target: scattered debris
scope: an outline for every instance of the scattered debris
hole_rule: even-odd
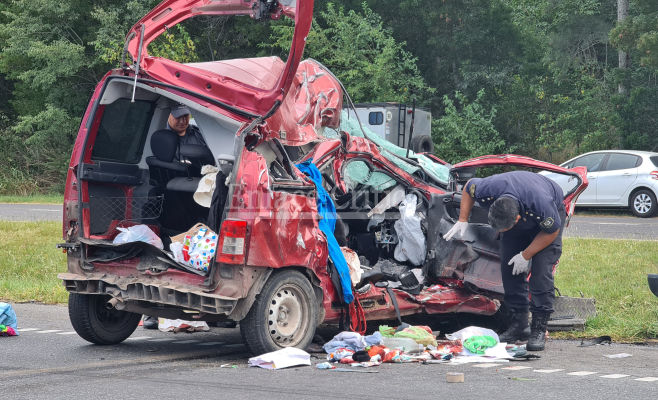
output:
[[[605,335],[593,339],[588,341],[581,340],[581,344],[577,347],[587,347],[596,345],[607,344],[611,344],[612,340],[610,336]]]
[[[633,355],[626,353],[620,353],[616,354],[606,355],[603,356],[611,359],[624,358],[630,357]]]
[[[303,350],[292,347],[288,347],[272,352],[263,354],[259,356],[253,357],[248,360],[249,366],[267,369],[280,369],[294,366],[305,365],[311,365],[310,360],[310,355]]]
[[[183,332],[191,333],[196,332],[205,332],[210,330],[210,329],[206,321],[190,321],[179,319],[174,320],[163,318],[158,318],[158,329],[163,332],[176,332],[174,333]]]
[[[463,383],[464,381],[464,374],[460,372],[450,372],[446,373],[446,381],[449,383]]]
[[[18,336],[17,319],[16,315],[11,305],[7,303],[0,302],[0,336]]]

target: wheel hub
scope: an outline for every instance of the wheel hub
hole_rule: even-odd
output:
[[[636,211],[643,214],[649,212],[652,206],[652,202],[650,197],[646,194],[643,193],[635,197],[634,203],[634,207]]]
[[[307,318],[306,314],[306,310],[298,289],[291,287],[283,287],[273,295],[268,312],[268,326],[270,335],[274,342],[281,346],[293,346],[302,338],[303,334],[302,330]]]

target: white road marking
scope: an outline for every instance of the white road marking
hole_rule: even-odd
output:
[[[513,371],[527,369],[531,368],[532,367],[522,366],[514,366],[510,367],[505,367],[500,369],[505,370],[511,370]]]
[[[579,376],[583,376],[595,374],[598,372],[586,371],[579,371],[575,372],[567,373],[567,375]]]
[[[74,331],[69,331],[71,332],[63,332],[57,333],[55,334],[62,335],[73,335],[78,333]]]
[[[45,330],[43,331],[37,331],[36,333],[42,334],[49,333],[61,332],[61,330]]]
[[[37,331],[41,328],[18,328],[19,333],[31,331]]]
[[[57,209],[56,210],[50,209],[29,209],[29,211],[38,211],[55,212],[60,212],[63,210]]]
[[[534,372],[541,373],[553,373],[561,371],[563,371],[563,369],[541,369],[537,370],[533,370]]]
[[[194,339],[190,340],[187,340],[177,341],[173,343],[180,344],[186,344],[195,343],[199,342],[199,340],[195,340]]]
[[[152,338],[149,336],[144,336],[140,337],[131,337],[125,340],[128,341],[134,341],[150,339]]]
[[[619,374],[611,374],[607,375],[599,376],[602,378],[613,379],[617,379],[627,377],[631,375]]]
[[[213,342],[209,342],[197,344],[200,346],[208,346],[224,344],[224,342],[221,342],[215,341]]]
[[[482,368],[487,368],[496,367],[501,365],[503,364],[488,363],[484,363],[486,364],[478,364],[473,366],[473,367]]]
[[[645,377],[643,378],[637,378],[634,380],[638,381],[649,382],[658,381],[658,377]]]

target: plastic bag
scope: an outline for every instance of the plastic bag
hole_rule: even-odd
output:
[[[495,338],[496,342],[499,342],[499,338],[497,334],[491,329],[474,326],[469,326],[451,334],[445,334],[446,338],[450,340],[461,340],[462,342],[470,337],[475,336],[490,336]]]
[[[426,245],[424,236],[420,226],[421,218],[416,215],[417,198],[415,194],[408,194],[399,208],[401,217],[394,225],[398,238],[399,242],[395,248],[394,257],[396,260],[401,262],[408,261],[414,265],[418,266],[424,262],[426,253]]]
[[[432,334],[428,327],[420,326],[410,326],[398,332],[393,335],[394,338],[408,338],[412,339],[417,343],[427,346],[429,345],[436,346],[437,344],[436,338]]]
[[[137,225],[125,228],[117,227],[120,232],[113,240],[113,244],[121,244],[140,241],[143,242],[148,243],[160,249],[164,248],[162,240],[146,225]]]
[[[470,351],[471,353],[481,355],[485,354],[485,350],[492,347],[497,346],[498,342],[495,337],[489,336],[471,336],[463,341],[463,347]]]
[[[211,204],[212,196],[215,189],[216,176],[219,171],[217,167],[210,165],[203,165],[201,172],[202,176],[200,180],[197,188],[193,196],[195,202],[204,207],[209,208]]]
[[[359,258],[359,257],[355,251],[347,247],[341,247],[341,250],[344,256],[349,268],[350,277],[353,285],[357,285],[361,280],[363,272]]]

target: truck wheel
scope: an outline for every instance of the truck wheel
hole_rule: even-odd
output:
[[[417,153],[433,153],[433,143],[430,136],[415,136],[412,137],[410,146],[411,150]]]
[[[656,197],[651,190],[642,189],[635,192],[630,196],[629,202],[629,206],[632,212],[635,216],[644,218],[653,216],[658,208],[658,205],[656,201]]]
[[[285,347],[295,347],[304,349],[311,343],[317,323],[318,307],[312,286],[306,277],[302,273],[291,270],[286,270],[275,273],[271,276],[256,299],[247,315],[240,323],[241,336],[252,354],[257,355],[278,350]]]
[[[102,345],[108,345],[120,343],[130,336],[135,330],[138,325],[141,318],[140,314],[117,310],[113,308],[108,310],[105,306],[110,297],[105,295],[89,295],[74,293],[69,293],[69,316],[73,327],[80,337],[92,343]]]

